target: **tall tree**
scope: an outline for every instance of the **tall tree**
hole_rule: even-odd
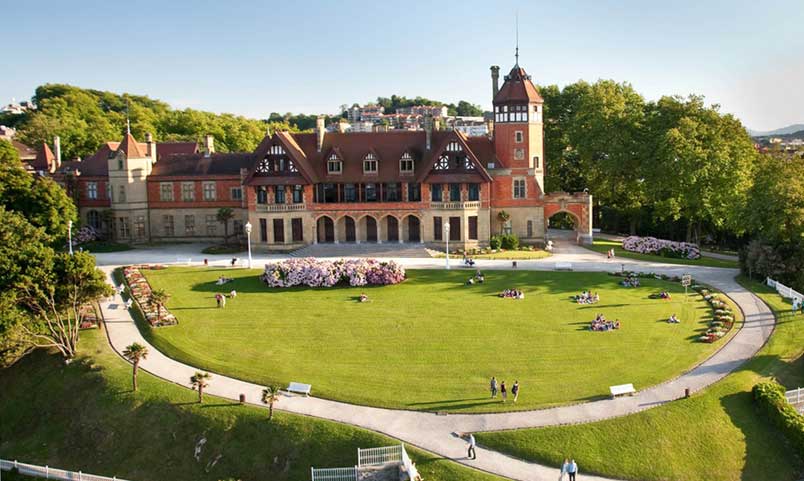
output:
[[[235,217],[233,209],[227,207],[223,207],[218,209],[216,216],[217,221],[223,224],[224,230],[224,243],[228,243],[229,234],[228,233],[229,222]]]
[[[135,342],[125,348],[123,352],[123,356],[132,363],[132,383],[134,392],[138,390],[138,370],[140,361],[146,359],[149,353],[147,347],[136,342]]]
[[[261,399],[264,404],[268,405],[269,411],[269,420],[272,420],[273,414],[273,408],[275,403],[279,401],[280,387],[276,385],[272,385],[263,389]]]

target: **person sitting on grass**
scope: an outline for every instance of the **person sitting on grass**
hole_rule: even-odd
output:
[[[474,285],[475,283],[475,279],[474,277],[470,277],[467,281],[466,284],[469,285]]]
[[[477,282],[482,284],[485,280],[485,277],[483,273],[479,270],[478,270],[475,275],[474,277],[476,281]]]
[[[464,257],[464,265],[468,267],[474,267],[475,263],[475,261],[469,257]]]
[[[234,289],[230,291],[229,297],[231,298],[235,298],[237,295],[236,289],[235,291]]]
[[[506,289],[501,293],[500,292],[499,297],[505,298],[520,299],[524,299],[524,294],[522,291],[515,289]]]
[[[667,321],[669,323],[680,323],[680,321],[674,312]]]
[[[221,275],[217,281],[216,280],[216,285],[222,285],[232,281],[233,280],[232,278],[228,278]]]
[[[368,301],[368,297],[365,293],[361,293],[359,297],[359,302],[363,303]]]

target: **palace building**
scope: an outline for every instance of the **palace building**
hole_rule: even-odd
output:
[[[591,242],[591,196],[587,193],[544,193],[544,174],[547,160],[544,156],[543,100],[528,74],[517,63],[499,86],[499,67],[491,66],[494,110],[489,136],[469,137],[456,130],[442,130],[436,118],[426,117],[423,130],[349,133],[327,132],[321,117],[313,133],[270,132],[252,153],[215,153],[213,137],[207,135],[201,149],[194,143],[157,143],[149,135],[140,143],[128,132],[120,142],[108,142],[90,158],[49,167],[59,181],[68,185],[78,202],[82,222],[111,234],[116,240],[129,242],[221,240],[225,232],[242,236],[245,222],[252,223],[251,243],[266,250],[287,250],[314,243],[417,243],[442,245],[446,235],[457,249],[486,245],[494,233],[514,233],[525,243],[544,242],[549,217],[566,211],[575,221],[578,242]],[[216,219],[219,208],[230,207],[235,217],[226,228]],[[49,149],[40,158],[46,167],[56,163]]]

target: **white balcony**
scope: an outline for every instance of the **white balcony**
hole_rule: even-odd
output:
[[[481,201],[466,201],[462,202],[458,201],[459,202],[430,202],[430,209],[445,210],[456,210],[477,209],[481,207]]]

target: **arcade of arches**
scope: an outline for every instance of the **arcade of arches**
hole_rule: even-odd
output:
[[[322,215],[316,221],[316,243],[383,243],[387,242],[396,243],[400,242],[423,243],[421,220],[417,215],[409,214],[399,218],[392,215],[377,216],[367,215],[356,217],[345,215],[335,219],[328,215]]]

